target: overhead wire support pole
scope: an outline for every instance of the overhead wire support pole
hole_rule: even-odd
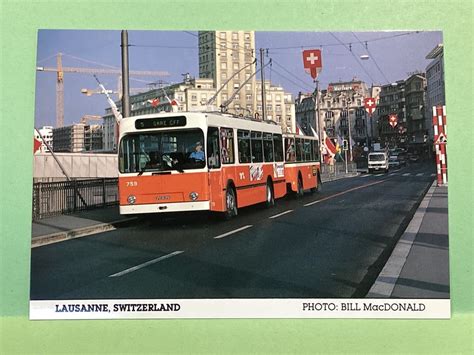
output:
[[[321,140],[322,140],[321,136],[320,113],[320,104],[319,85],[319,80],[315,80],[316,85],[316,89],[315,94],[316,94],[315,101],[316,106],[315,109],[315,114],[316,126],[318,134],[319,144],[321,144]]]
[[[129,80],[129,70],[128,47],[128,33],[126,30],[122,30],[121,35],[121,43],[122,65],[122,113],[123,117],[130,117],[130,103]]]

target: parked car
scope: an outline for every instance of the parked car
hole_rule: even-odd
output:
[[[398,161],[400,166],[406,166],[407,164],[407,154],[404,152],[400,152],[397,157]]]
[[[400,163],[398,159],[398,156],[394,155],[393,155],[389,157],[388,164],[389,168],[396,168],[400,167]]]

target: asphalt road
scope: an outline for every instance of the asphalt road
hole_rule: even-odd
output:
[[[308,191],[302,199],[286,198],[279,200],[274,208],[266,209],[262,206],[254,206],[239,210],[239,216],[231,221],[222,221],[202,213],[149,216],[130,226],[113,231],[32,249],[31,276],[31,300],[104,299],[266,298],[327,298],[364,297],[384,265],[398,239],[405,229],[426,191],[434,179],[435,165],[418,163],[386,174],[364,174],[358,177],[338,180],[324,184],[323,192],[312,194]]]

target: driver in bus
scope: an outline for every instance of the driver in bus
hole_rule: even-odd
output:
[[[195,151],[191,153],[189,157],[199,161],[204,161],[205,159],[205,157],[202,144],[200,143],[202,142],[197,142],[195,147]]]

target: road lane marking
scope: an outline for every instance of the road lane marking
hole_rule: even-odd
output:
[[[434,173],[432,173],[431,176],[432,177],[436,176],[436,174]]]
[[[292,212],[294,210],[289,210],[285,211],[276,215],[270,217],[268,218],[273,219],[279,217],[288,213]]]
[[[387,181],[387,179],[383,179],[376,182],[371,183],[353,188],[349,189],[345,191],[340,192],[333,195],[328,196],[322,199],[311,202],[304,205],[305,207],[313,205],[317,203],[321,202],[340,196],[352,191],[353,191],[367,187],[382,183],[386,181]]]
[[[406,173],[401,176],[406,176],[404,177],[409,176],[410,176],[410,173]]]
[[[393,173],[389,174],[389,176],[393,176],[399,174],[397,173]]]
[[[253,225],[247,225],[242,227],[231,231],[214,237],[214,239],[218,239],[223,238],[225,237],[241,231],[247,229],[251,227],[253,227]]]
[[[418,177],[422,176],[425,174],[423,173],[419,173],[415,175]]]
[[[169,258],[182,253],[185,251],[176,251],[169,254],[160,257],[149,261],[144,263],[125,270],[109,276],[110,277],[119,277],[131,272],[135,271],[140,269],[158,262]]]
[[[368,177],[371,175],[365,174],[367,175],[363,175],[360,177],[365,177],[363,178]]]
[[[375,176],[379,177],[385,175],[382,173],[380,174],[376,174]]]

